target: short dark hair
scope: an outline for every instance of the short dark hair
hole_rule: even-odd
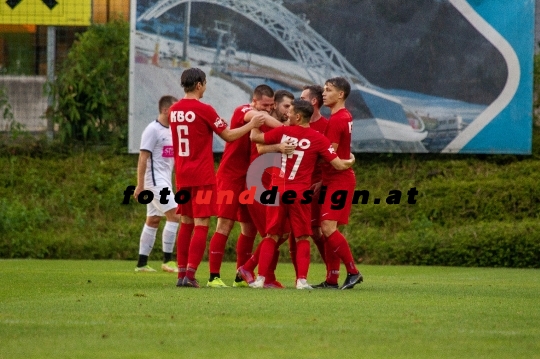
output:
[[[290,92],[286,90],[281,89],[274,92],[274,102],[278,103],[282,102],[284,97],[288,97],[289,98],[292,100],[294,100],[294,95]]]
[[[160,113],[162,110],[163,109],[167,109],[171,107],[174,103],[178,101],[175,97],[169,95],[165,95],[160,98],[158,104],[158,109]]]
[[[344,92],[344,99],[345,99],[349,96],[351,89],[350,83],[343,77],[335,77],[327,80],[326,80],[325,84],[330,84],[335,87],[339,90]]]
[[[313,107],[310,102],[305,100],[299,99],[294,99],[292,102],[291,106],[292,106],[294,112],[301,115],[302,119],[301,123],[307,123],[309,122],[314,111]]]
[[[310,100],[315,97],[317,100],[317,106],[320,108],[323,104],[323,97],[322,95],[324,90],[322,86],[318,85],[307,85],[303,87],[303,90],[308,90],[310,95]]]
[[[269,86],[264,84],[260,84],[262,85],[259,85],[255,88],[253,93],[253,97],[258,99],[259,100],[264,96],[272,98],[274,97],[274,93],[273,89]]]
[[[181,77],[181,85],[186,93],[194,91],[196,87],[197,83],[205,84],[206,80],[206,74],[201,69],[197,68],[190,68],[183,71]]]

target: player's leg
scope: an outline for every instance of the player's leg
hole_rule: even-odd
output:
[[[184,286],[199,287],[198,282],[195,277],[197,269],[201,262],[205,252],[207,239],[209,228],[210,217],[216,214],[216,185],[208,185],[206,186],[193,187],[193,192],[197,193],[202,191],[202,197],[210,196],[208,203],[200,203],[196,200],[192,202],[194,225],[193,233],[189,247],[187,266],[186,277],[184,281]]]
[[[258,275],[255,281],[249,285],[254,288],[263,288],[268,271],[271,265],[272,259],[274,255],[276,248],[276,244],[279,237],[278,235],[272,235],[265,238],[261,241],[260,247],[260,251],[258,269]]]
[[[162,240],[163,262],[161,266],[162,270],[168,272],[178,272],[178,267],[176,262],[172,260],[172,254],[174,249],[178,227],[180,220],[180,215],[176,213],[177,205],[174,199],[174,195],[171,191],[166,198],[166,203],[161,203],[162,199],[160,194],[161,188],[155,187],[151,189],[154,194],[154,198],[151,203],[159,212],[161,216],[166,216],[166,222],[162,234]]]
[[[148,264],[148,258],[154,245],[159,224],[162,217],[159,214],[156,208],[150,202],[147,206],[147,215],[146,220],[141,233],[139,245],[139,255],[137,264],[135,270],[137,272],[155,272],[155,269],[151,268]]]
[[[163,231],[162,236],[162,240],[163,262],[161,267],[163,271],[174,273],[178,272],[178,267],[177,262],[172,259],[176,238],[180,220],[180,215],[176,214],[176,205],[165,212],[166,222]]]
[[[327,244],[332,252],[336,254],[344,264],[347,271],[347,277],[344,283],[340,289],[350,289],[354,287],[354,285],[363,281],[363,277],[356,267],[349,245],[345,237],[341,233],[337,227],[338,222],[334,220],[324,220],[321,224],[322,231],[327,240]]]
[[[241,216],[239,216],[240,221],[241,233],[238,239],[236,247],[237,261],[236,260],[237,272],[236,277],[233,283],[233,287],[246,287],[249,283],[245,281],[242,277],[238,272],[238,269],[244,264],[249,261],[252,256],[253,246],[257,231],[257,230],[254,224],[250,219],[247,221]],[[247,213],[247,208],[245,210]]]
[[[220,278],[220,270],[228,237],[233,227],[235,222],[234,220],[222,217],[218,217],[217,222],[216,230],[211,238],[209,245],[209,267],[210,275],[207,286],[212,287],[227,287]]]
[[[311,245],[308,238],[311,234],[311,225],[310,221],[311,217],[311,206],[305,205],[298,202],[295,202],[289,206],[290,208],[289,216],[291,229],[293,235],[296,239],[296,254],[297,272],[296,289],[313,289],[307,282],[307,278],[310,262],[310,247]]]
[[[184,280],[186,276],[188,259],[189,250],[192,234],[193,236],[194,225],[192,201],[183,204],[179,204],[176,213],[181,215],[181,221],[177,236],[177,254],[178,276],[177,286],[183,286]],[[181,190],[189,191],[191,196],[191,188],[185,186],[185,188],[178,189]]]

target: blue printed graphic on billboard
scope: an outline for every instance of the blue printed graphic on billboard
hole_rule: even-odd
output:
[[[532,84],[534,37],[534,1],[478,0],[419,0],[415,1],[389,0],[282,0],[132,0],[130,119],[129,152],[138,152],[141,133],[147,123],[157,116],[157,100],[166,93],[181,98],[180,75],[186,67],[200,67],[208,76],[207,90],[202,100],[212,105],[224,119],[229,119],[235,107],[250,102],[252,90],[262,82],[275,89],[287,89],[298,97],[305,85],[316,84],[323,85],[326,79],[337,76],[347,77],[353,88],[345,104],[353,115],[352,150],[356,152],[464,153],[530,153],[532,144]],[[223,141],[215,135],[213,151],[223,151]]]

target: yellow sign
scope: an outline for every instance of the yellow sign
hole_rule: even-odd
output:
[[[79,26],[89,26],[91,23],[91,10],[92,0],[0,0],[0,24],[60,25]]]

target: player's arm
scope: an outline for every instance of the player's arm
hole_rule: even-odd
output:
[[[295,146],[291,144],[287,143],[280,143],[278,144],[257,144],[257,150],[259,154],[271,153],[275,153],[278,152],[284,154],[291,154],[294,152]]]
[[[219,135],[224,141],[231,142],[241,137],[251,131],[252,129],[260,127],[264,122],[264,118],[261,116],[254,116],[249,122],[242,126],[234,129],[225,128]]]
[[[250,140],[258,144],[264,144],[264,133],[258,128],[253,128],[251,131],[250,136]]]
[[[137,168],[137,185],[134,192],[134,197],[136,200],[138,196],[144,189],[144,179],[147,167],[147,161],[150,157],[150,152],[147,150],[140,150],[140,151]]]
[[[345,170],[351,167],[355,162],[355,158],[354,154],[351,153],[349,159],[345,160],[343,160],[338,157],[333,159],[330,163],[335,169],[340,170]]]
[[[283,123],[279,121],[269,114],[267,112],[263,111],[251,110],[246,113],[244,117],[244,121],[247,123],[251,121],[251,119],[255,117],[256,116],[263,116],[264,120],[264,124],[272,128],[283,126]]]

